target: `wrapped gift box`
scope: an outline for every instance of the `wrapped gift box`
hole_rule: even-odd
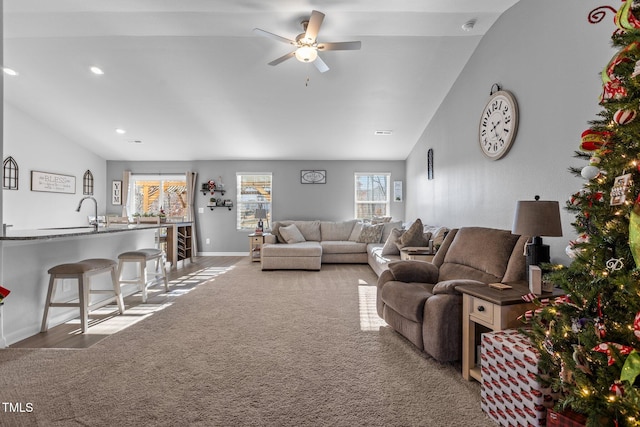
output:
[[[516,426],[543,426],[547,424],[547,409],[552,408],[557,400],[557,396],[548,389],[543,389],[536,379],[538,372],[537,364],[539,356],[536,349],[532,347],[529,338],[516,330],[507,330],[486,333],[482,335],[480,360],[481,370],[481,404],[483,411],[499,424],[507,427]]]
[[[547,416],[547,427],[578,427],[585,426],[586,421],[586,417],[584,415],[576,413],[572,411],[567,411],[559,412],[549,409]]]

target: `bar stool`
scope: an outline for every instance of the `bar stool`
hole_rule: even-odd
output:
[[[117,276],[120,284],[137,284],[142,292],[142,302],[145,303],[147,299],[147,286],[151,284],[160,277],[163,279],[166,293],[169,291],[168,280],[165,267],[166,260],[166,256],[163,250],[152,248],[146,248],[133,251],[130,251],[119,254],[118,272]],[[139,263],[136,279],[123,279],[122,274],[123,266],[127,263]],[[156,265],[153,279],[149,281],[147,271],[147,262],[154,260]]]
[[[124,312],[124,305],[119,283],[118,284],[116,269],[117,263],[110,259],[94,258],[96,259],[87,259],[74,263],[69,263],[57,265],[48,270],[50,277],[43,318],[41,328],[41,332],[46,332],[48,329],[48,315],[50,307],[79,307],[80,311],[82,333],[86,333],[88,328],[88,312],[91,307],[97,305],[104,305],[104,300],[92,305],[90,299],[90,294],[113,294],[118,306],[120,315]],[[52,298],[55,292],[57,281],[61,279],[76,279],[78,284],[78,302],[53,302]],[[91,290],[91,277],[103,273],[110,273],[113,286],[113,290]]]

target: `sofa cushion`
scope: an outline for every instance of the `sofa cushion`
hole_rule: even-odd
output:
[[[346,240],[340,241],[323,241],[319,243],[321,245],[323,254],[340,254],[361,253],[365,253],[367,249],[367,245],[363,243],[354,242]]]
[[[357,242],[364,225],[364,223],[362,222],[356,222],[348,239],[350,241],[352,241]]]
[[[400,251],[397,245],[398,239],[403,235],[404,231],[398,228],[394,228],[389,236],[386,240],[382,249],[381,255],[385,256],[386,255],[400,255]]]
[[[322,249],[319,242],[307,241],[303,242],[290,244],[264,244],[261,249],[262,253],[262,257],[321,257],[322,253]]]
[[[353,220],[341,221],[336,222],[326,221],[320,221],[321,239],[323,241],[348,241],[352,231],[357,220]]]
[[[382,286],[381,297],[385,304],[404,317],[415,322],[421,322],[423,318],[424,305],[426,300],[433,295],[431,292],[433,285],[422,283],[409,283],[397,281],[389,281]]]
[[[370,223],[375,224],[391,222],[392,217],[390,216],[373,216]]]
[[[399,249],[409,246],[410,247],[428,247],[428,240],[426,240],[424,236],[423,225],[419,217],[409,228],[406,232],[402,234],[398,240],[397,245]]]
[[[424,229],[423,229],[425,236],[429,233],[431,235],[426,240],[432,240],[434,248],[439,248],[442,244],[446,234],[450,231],[448,227],[438,226],[424,225]]]
[[[286,242],[288,244],[298,243],[306,241],[306,240],[299,230],[295,224],[291,224],[282,228],[282,225],[279,229],[280,234]]]
[[[377,224],[373,225],[369,224],[363,224],[362,231],[358,237],[357,242],[362,243],[379,243],[380,241],[384,225],[385,224]]]
[[[394,228],[397,228],[404,229],[404,227],[402,221],[392,221],[394,222],[389,222],[383,223],[383,229],[380,242],[382,243],[386,242],[386,241]]]
[[[295,224],[298,229],[304,237],[306,241],[314,241],[318,242],[321,240],[320,227],[320,221],[297,221],[287,220],[285,221],[277,221],[273,223],[272,228],[272,234],[276,235],[279,243],[286,243],[286,241],[279,232],[279,228],[282,226],[286,226],[291,224]]]
[[[486,283],[497,282],[501,281],[505,273],[516,243],[520,236],[513,234],[509,231],[478,227],[466,227],[458,230],[450,244],[440,268],[439,281],[462,278],[476,280]]]

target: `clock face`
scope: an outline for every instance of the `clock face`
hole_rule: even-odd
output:
[[[510,148],[515,138],[518,125],[518,113],[517,104],[514,97],[508,91],[497,91],[491,96],[484,109],[480,120],[479,129],[479,143],[483,153],[492,160],[497,160],[504,156]]]

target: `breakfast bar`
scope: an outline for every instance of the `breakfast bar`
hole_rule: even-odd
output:
[[[156,224],[140,224],[103,227],[69,227],[29,230],[8,230],[5,236],[0,237],[0,245],[2,268],[1,285],[11,290],[10,297],[6,299],[3,309],[3,330],[0,334],[8,345],[39,333],[44,309],[49,278],[47,271],[53,266],[89,258],[100,258],[117,259],[118,253],[155,246],[156,233],[161,226]],[[78,310],[57,308],[49,317],[50,326],[56,325],[78,316]],[[57,297],[71,299],[77,294],[77,287],[63,285]],[[110,289],[112,285],[106,276],[103,280],[96,280],[93,285],[96,289]],[[136,286],[123,284],[122,291],[125,296],[136,292]]]

